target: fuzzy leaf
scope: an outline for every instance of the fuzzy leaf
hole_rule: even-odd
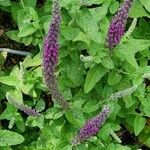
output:
[[[136,116],[134,122],[134,132],[136,136],[139,135],[139,134],[142,130],[144,127],[146,123],[146,119],[140,116]]]
[[[87,93],[92,90],[92,89],[99,80],[106,74],[108,70],[104,67],[102,65],[98,64],[99,65],[96,65],[92,68],[91,68],[87,74],[86,81],[85,79],[84,89],[85,93]]]
[[[17,145],[23,142],[24,140],[23,136],[15,132],[14,132],[7,130],[0,130],[0,146],[8,146]]]

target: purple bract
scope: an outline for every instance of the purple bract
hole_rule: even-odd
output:
[[[75,145],[79,144],[84,141],[91,137],[92,136],[96,135],[99,131],[102,125],[106,120],[110,111],[109,105],[108,107],[106,104],[103,108],[101,113],[100,113],[95,117],[86,122],[84,126],[82,127],[76,137],[73,139],[72,144]]]
[[[133,0],[124,0],[124,1],[119,9],[117,13],[113,18],[110,24],[107,35],[107,44],[106,44],[109,49],[113,49],[116,45],[118,45],[120,41],[122,36],[123,36],[125,32],[125,28],[128,16],[128,14],[133,2]]]
[[[60,11],[59,0],[54,0],[53,2],[53,6],[52,17],[50,27],[47,35],[44,41],[43,52],[43,72],[45,80],[45,82],[47,86],[50,91],[52,96],[63,109],[65,109],[69,106],[68,105],[64,98],[60,93],[58,89],[57,83],[56,80],[54,73],[55,73],[55,68],[57,64],[58,58],[58,49],[59,51],[58,40],[59,33],[61,18]]]

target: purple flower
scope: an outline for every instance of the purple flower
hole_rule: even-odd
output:
[[[58,89],[58,88],[55,76],[54,74],[56,65],[57,65],[58,57],[58,49],[59,51],[58,41],[59,31],[61,19],[60,11],[59,0],[54,0],[53,3],[52,17],[50,27],[47,35],[44,41],[44,43],[43,50],[44,48],[43,57],[43,72],[45,80],[45,82],[47,86],[50,91],[52,96],[64,110],[65,109],[69,106],[68,105],[64,98],[60,93]]]
[[[110,110],[109,106],[105,105],[102,110],[102,112],[98,114],[98,115],[86,122],[86,124],[81,128],[79,132],[73,140],[72,143],[74,145],[80,144],[82,142],[86,140],[92,136],[96,135],[99,131],[101,127],[108,117],[108,115],[110,111]]]
[[[124,0],[124,1],[119,9],[117,13],[113,18],[110,24],[107,35],[107,44],[106,44],[109,49],[113,49],[116,45],[118,45],[120,41],[122,36],[123,36],[125,32],[125,28],[128,16],[128,14],[133,2],[133,0]]]

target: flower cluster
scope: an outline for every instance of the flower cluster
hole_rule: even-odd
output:
[[[113,18],[110,24],[107,35],[107,44],[106,44],[109,49],[113,49],[120,41],[122,36],[124,35],[125,31],[125,27],[127,20],[129,11],[132,5],[133,1],[134,0],[124,0],[124,1],[119,9],[117,13]]]
[[[6,95],[7,98],[10,102],[11,103],[20,110],[24,112],[26,114],[30,116],[34,116],[35,117],[40,115],[40,113],[39,113],[34,109],[32,109],[32,108],[28,106],[23,104],[24,103],[18,103],[17,100],[16,101],[13,97],[9,96],[9,94]]]
[[[125,96],[129,95],[136,91],[136,90],[138,86],[139,85],[135,85],[122,91],[117,92],[112,94],[109,99],[112,100],[118,99]]]
[[[26,114],[30,116],[35,116],[33,117],[38,116],[41,115],[34,109],[33,109],[30,107],[26,105],[15,102],[12,103],[15,105],[15,106]]]
[[[86,123],[80,130],[76,137],[73,139],[72,144],[75,145],[79,144],[84,141],[91,137],[92,136],[96,135],[99,131],[101,127],[106,120],[110,111],[109,105],[108,107],[106,104],[103,108],[101,113],[100,113],[96,116],[90,120],[86,122]]]
[[[52,95],[53,98],[60,104],[63,109],[65,109],[68,107],[67,103],[64,98],[60,93],[58,89],[58,88],[55,76],[54,74],[56,65],[57,65],[58,57],[58,48],[59,50],[58,41],[59,31],[61,19],[60,11],[59,0],[54,0],[53,3],[52,17],[50,27],[47,35],[45,39],[44,38],[43,55],[43,72],[45,80],[45,82]]]

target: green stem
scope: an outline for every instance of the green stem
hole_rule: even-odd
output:
[[[21,4],[24,9],[25,7],[23,0],[21,0]]]

